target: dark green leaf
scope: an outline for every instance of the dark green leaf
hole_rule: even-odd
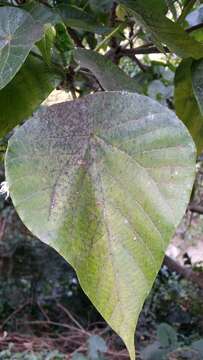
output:
[[[174,113],[147,97],[132,93],[112,92],[100,92],[77,100],[63,103],[44,108],[17,130],[9,142],[6,158],[6,177],[13,202],[21,218],[31,231],[43,241],[56,249],[75,269],[82,287],[102,315],[124,340],[129,351],[131,360],[135,359],[134,348],[134,330],[144,301],[160,268],[168,243],[185,211],[190,195],[195,173],[195,147],[187,130]]]
[[[192,65],[192,81],[194,93],[196,99],[199,106],[200,111],[203,117],[203,60],[198,60],[200,61],[194,61]]]
[[[74,43],[67,30],[64,24],[62,23],[58,23],[60,24],[57,24],[55,28],[56,28],[56,45],[58,49],[62,52],[69,51],[74,49]]]
[[[131,78],[126,74],[116,65],[110,60],[104,56],[96,52],[89,50],[77,48],[74,53],[76,61],[78,61],[81,67],[89,69],[93,73],[100,83],[105,90],[125,90],[135,92],[141,92],[141,89],[139,85],[135,80]]]
[[[126,5],[129,9],[133,10],[138,20],[142,23],[146,30],[150,33],[152,38],[154,42],[161,51],[163,51],[163,45],[166,44],[171,51],[176,53],[179,57],[185,58],[192,57],[196,59],[203,57],[203,46],[194,39],[189,36],[182,28],[181,26],[176,23],[172,22],[169,18],[165,17],[163,13],[160,9],[156,4],[156,0],[150,1],[152,0],[135,0],[119,0],[119,3]]]
[[[35,109],[40,105],[59,82],[59,78],[47,68],[43,62],[31,55],[29,55],[26,61],[16,76],[5,88],[0,91],[0,106],[1,110],[0,115],[0,138],[12,129],[23,120],[30,116]]]
[[[34,20],[42,25],[49,24],[55,25],[56,24],[62,20],[60,16],[56,11],[56,10],[41,3],[39,3],[35,1],[27,3],[26,2],[23,6],[24,9],[30,12]]]
[[[113,4],[113,0],[89,0],[90,7],[91,7],[94,12],[102,12],[107,13],[107,12],[109,13],[111,9]]]
[[[66,25],[72,28],[80,29],[86,31],[95,33],[99,34],[103,34],[110,31],[110,28],[104,26],[99,23],[99,24],[96,22],[94,17],[93,17],[89,14],[76,6],[73,6],[65,4],[59,4],[57,8],[59,13],[61,16],[63,20]]]
[[[187,127],[193,137],[197,147],[198,153],[200,153],[203,149],[203,117],[200,112],[200,110],[193,91],[191,69],[193,63],[192,59],[184,59],[176,70],[175,81],[175,109],[178,116],[184,123]]]
[[[0,7],[0,89],[6,86],[12,79],[18,71],[24,62],[35,42],[40,39],[43,35],[43,27],[35,22],[35,21],[29,13],[23,10],[18,8],[8,7]]]

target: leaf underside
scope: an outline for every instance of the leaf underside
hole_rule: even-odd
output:
[[[43,241],[56,249],[75,269],[82,287],[93,303],[113,329],[122,337],[129,351],[131,360],[135,359],[134,348],[134,330],[145,299],[150,290],[162,262],[165,250],[170,239],[186,208],[194,178],[195,160],[195,147],[187,130],[171,111],[145,96],[130,93],[110,92],[102,92],[79,99],[51,106],[47,109],[43,109],[19,128],[10,140],[6,158],[6,177],[9,184],[11,197],[20,216],[29,229]]]

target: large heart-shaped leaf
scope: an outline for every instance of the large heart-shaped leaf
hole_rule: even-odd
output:
[[[145,28],[150,34],[154,42],[161,51],[163,51],[163,44],[166,44],[172,52],[174,52],[179,56],[183,58],[192,57],[196,59],[203,57],[203,46],[194,39],[189,36],[178,23],[175,23],[165,16],[161,10],[158,0],[135,0],[119,0],[118,2],[126,6],[133,11],[138,20],[142,23]]]
[[[175,101],[175,107],[176,113],[188,128],[196,144],[198,152],[199,154],[203,149],[203,118],[194,93],[192,81],[192,69],[193,63],[192,59],[184,59],[180,64],[176,70],[175,79],[175,91],[174,95]],[[197,82],[199,83],[201,76],[199,72],[194,75],[194,85],[198,87]]]
[[[33,111],[47,98],[50,93],[60,82],[60,76],[58,75],[48,68],[44,62],[30,54],[20,70],[10,83],[0,91],[0,138],[15,127],[15,126],[28,117],[32,115]]]
[[[116,92],[101,92],[75,101],[58,104],[42,110],[18,129],[10,141],[6,157],[6,177],[13,202],[20,216],[29,229],[44,242],[54,247],[75,269],[84,290],[103,316],[126,343],[132,360],[135,359],[134,350],[134,331],[141,308],[161,265],[166,247],[186,208],[194,178],[195,168],[195,149],[192,139],[184,125],[176,118],[175,114],[151,99],[137,94]]]
[[[18,71],[24,62],[35,42],[41,38],[43,34],[43,26],[35,21],[29,13],[23,10],[18,8],[8,7],[0,7],[0,89],[6,86],[12,79]]]
[[[94,51],[90,50],[79,48],[74,51],[75,60],[76,59],[82,67],[86,68],[92,72],[98,80],[104,89],[109,91],[114,90],[119,91],[124,89],[127,91],[137,92],[141,92],[141,88],[137,81],[131,78],[126,74],[116,65],[110,60],[104,56]]]

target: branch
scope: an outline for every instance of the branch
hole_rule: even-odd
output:
[[[203,28],[203,23],[200,23],[184,30],[188,33],[192,33],[190,32],[198,30],[202,28]]]
[[[162,264],[166,265],[171,272],[175,272],[177,273],[189,281],[196,283],[202,290],[203,288],[203,272],[197,272],[193,271],[191,267],[190,268],[181,266],[181,265],[170,257],[166,255],[164,259],[164,263]]]
[[[68,31],[70,35],[74,41],[77,46],[81,48],[85,48],[84,47],[81,40],[80,40],[79,36],[78,36],[76,31],[69,27],[68,26]]]
[[[163,53],[157,47],[152,44],[154,43],[149,43],[138,47],[137,48],[127,49],[120,47],[117,49],[116,54],[117,59],[119,59],[123,56],[127,56],[131,58],[133,58],[133,56],[140,55],[158,53]],[[203,23],[200,23],[196,25],[189,28],[185,29],[185,32],[190,33],[196,30],[203,28]],[[169,47],[164,46],[164,53],[168,53],[171,51],[167,48]],[[111,59],[111,49],[108,54],[108,55]]]
[[[196,204],[192,203],[188,206],[188,210],[194,213],[203,214],[203,206]]]

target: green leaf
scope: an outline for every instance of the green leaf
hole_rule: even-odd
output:
[[[94,12],[98,12],[109,13],[111,10],[113,4],[113,0],[99,0],[101,1],[95,0],[89,0],[89,3],[91,8]]]
[[[149,345],[141,352],[142,358],[144,360],[166,360],[167,351],[159,348],[159,344],[160,345],[158,342],[154,342],[154,343]]]
[[[95,76],[98,80],[102,87],[106,90],[125,90],[135,92],[141,92],[141,88],[139,84],[135,80],[131,78],[126,74],[116,65],[110,60],[104,56],[96,52],[89,50],[79,48],[74,51],[74,55],[77,62],[79,62],[80,66],[89,69]]]
[[[158,338],[161,345],[161,347],[166,348],[173,350],[177,347],[177,333],[172,327],[165,323],[163,323],[159,325],[157,332]]]
[[[40,41],[36,44],[41,53],[44,60],[48,66],[51,66],[52,55],[52,51],[53,49],[56,36],[56,31],[54,27],[49,24],[47,24],[46,26],[45,24],[44,35]]]
[[[22,220],[33,233],[43,241],[56,249],[75,269],[82,287],[98,310],[110,325],[123,339],[129,351],[131,360],[135,360],[134,347],[134,330],[144,301],[150,290],[161,265],[168,243],[181,219],[185,211],[190,195],[195,173],[195,149],[192,139],[184,125],[177,119],[174,113],[149,98],[134,93],[110,92],[99,92],[77,100],[63,103],[44,108],[17,130],[10,140],[6,156],[6,177],[13,202]]]
[[[62,52],[64,52],[69,51],[74,49],[74,43],[65,26],[63,23],[59,23],[61,24],[57,24],[55,28],[56,28],[56,45],[58,49]]]
[[[29,55],[25,63],[12,81],[4,88],[0,92],[0,106],[1,110],[0,115],[0,138],[12,129],[23,120],[32,115],[33,111],[44,101],[59,82],[59,76],[50,71],[41,60],[31,55]]]
[[[203,117],[203,61],[202,59],[198,61],[194,61],[192,65],[192,83],[193,87],[194,95],[197,101],[199,108],[200,111]]]
[[[203,339],[199,339],[201,340],[194,341],[191,346],[194,350],[198,351],[200,354],[201,356],[203,353]]]
[[[34,20],[42,25],[51,24],[51,25],[55,25],[61,21],[62,20],[60,16],[55,9],[53,9],[41,3],[39,3],[35,1],[30,1],[32,2],[25,3],[23,6],[23,8],[31,14]]]
[[[43,35],[43,27],[35,22],[30,14],[21,9],[17,8],[9,7],[0,7],[0,89],[6,86],[12,79],[18,71],[24,62],[35,42],[40,39]]]
[[[125,5],[134,12],[138,20],[142,23],[146,30],[150,33],[152,38],[154,42],[161,51],[163,51],[163,44],[166,44],[171,51],[175,53],[180,57],[185,58],[192,57],[196,59],[203,57],[203,46],[185,32],[179,24],[172,22],[169,18],[165,17],[163,13],[157,5],[155,0],[144,0],[119,0],[118,2]]]
[[[95,18],[83,10],[76,6],[69,5],[65,4],[61,4],[57,6],[57,9],[65,24],[70,27],[73,28],[95,33],[99,34],[103,34],[109,32],[111,29],[108,27],[104,26],[100,23],[95,22]]]
[[[178,116],[184,123],[187,127],[193,137],[197,147],[198,154],[202,151],[203,147],[203,117],[201,113],[193,91],[192,78],[191,70],[193,62],[192,59],[186,59],[181,62],[176,71],[175,78],[175,91],[174,95],[175,101],[175,109]]]
[[[100,355],[101,353],[105,353],[107,350],[107,346],[105,342],[101,337],[97,335],[92,335],[94,336],[90,336],[90,337],[88,340],[88,355],[91,360],[100,360]]]

